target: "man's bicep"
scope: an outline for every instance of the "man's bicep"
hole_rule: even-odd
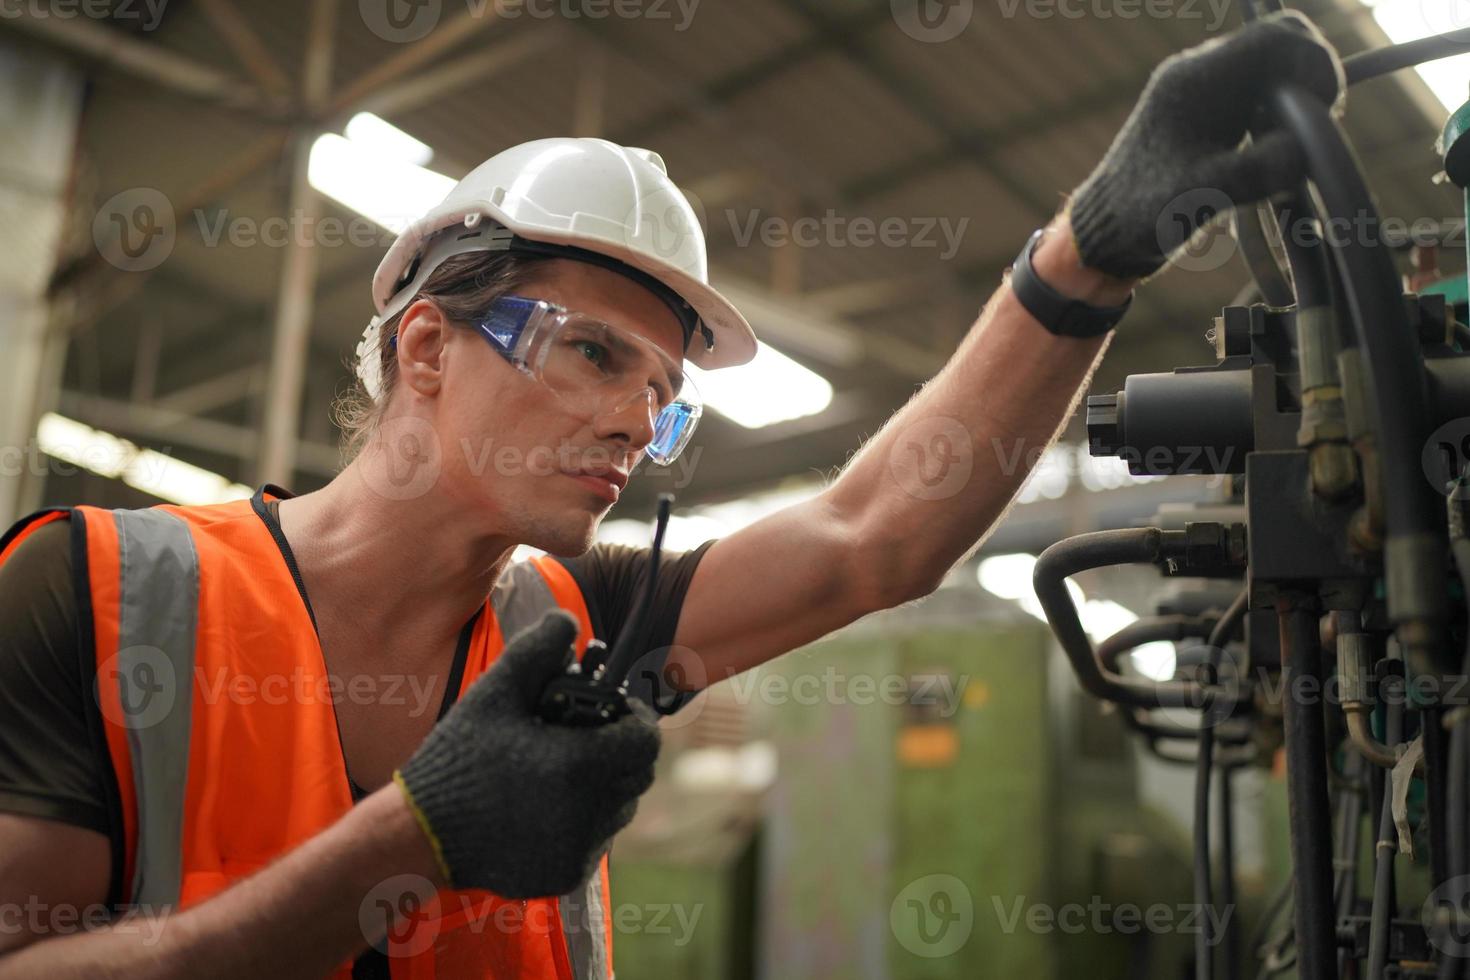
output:
[[[695,572],[684,602],[667,669],[669,680],[697,689],[728,678],[817,639],[849,623],[876,608],[861,583],[872,578],[871,571],[852,567],[857,555],[852,534],[820,497],[783,509],[713,544]]]
[[[0,812],[67,823],[105,834],[109,826],[103,785],[105,758],[99,753],[87,712],[96,710],[84,674],[82,658],[92,655],[80,649],[77,631],[78,609],[72,577],[71,529],[68,521],[56,521],[34,530],[0,565]]]

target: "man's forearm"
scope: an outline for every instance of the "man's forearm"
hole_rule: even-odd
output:
[[[397,876],[419,884],[421,891],[444,886],[432,850],[396,784],[390,784],[354,808],[336,824],[266,868],[195,907],[152,921],[122,921],[98,931],[41,940],[0,959],[0,979],[43,976],[50,980],[113,977],[141,980],[148,978],[320,977],[368,946],[362,917],[383,916],[381,900],[395,906],[402,895],[390,895],[384,886]]]
[[[1038,324],[1017,301],[1008,285],[1002,285],[987,303],[978,320],[945,367],[860,450],[828,492],[837,506],[855,518],[862,543],[883,556],[882,573],[902,596],[918,596],[932,589],[996,522],[1044,450],[1055,439],[1089,381],[1107,340],[1057,337]],[[1037,248],[1033,262],[1039,276],[1059,292],[1101,306],[1121,304],[1134,284],[1081,267],[1065,217],[1060,217]]]

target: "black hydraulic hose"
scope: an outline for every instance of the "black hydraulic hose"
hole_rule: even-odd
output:
[[[1283,596],[1277,603],[1285,696],[1284,703],[1289,829],[1296,900],[1295,925],[1300,980],[1336,980],[1336,929],[1333,887],[1330,809],[1327,786],[1324,711],[1322,700],[1322,661],[1318,617],[1303,597]]]
[[[1387,46],[1349,56],[1343,60],[1347,84],[1351,85],[1402,69],[1464,53],[1470,50],[1470,29],[1463,29],[1395,45]]]
[[[1216,940],[1211,931],[1213,923],[1213,892],[1211,876],[1210,827],[1210,796],[1216,722],[1210,716],[1217,685],[1220,654],[1248,609],[1249,589],[1243,589],[1214,626],[1207,641],[1207,658],[1201,669],[1201,684],[1204,694],[1197,748],[1194,811],[1194,894],[1196,907],[1202,911],[1201,925],[1195,936],[1195,980],[1213,980],[1213,952]]]
[[[1184,707],[1198,709],[1202,704],[1202,692],[1198,683],[1187,681],[1156,681],[1121,676],[1103,671],[1066,585],[1067,578],[1082,571],[1121,564],[1154,563],[1177,552],[1169,542],[1178,541],[1178,553],[1183,553],[1182,532],[1168,532],[1152,527],[1092,532],[1067,538],[1048,547],[1037,560],[1033,573],[1033,587],[1048,621],[1085,691],[1101,699],[1138,707]]]
[[[1399,279],[1390,251],[1378,238],[1382,224],[1350,150],[1323,103],[1300,87],[1286,86],[1275,92],[1274,106],[1282,122],[1295,136],[1307,157],[1309,173],[1325,208],[1321,216],[1374,393],[1379,450],[1382,455],[1388,540],[1385,554],[1390,616],[1393,620],[1436,618],[1445,600],[1436,562],[1425,558],[1424,550],[1439,543],[1442,533],[1434,489],[1423,479],[1419,455],[1428,433],[1428,395],[1415,333],[1410,328]],[[1332,221],[1346,217],[1354,227],[1354,233],[1336,237]],[[1358,222],[1361,217],[1367,224],[1366,236]]]
[[[1362,770],[1367,761],[1358,753],[1350,749],[1345,752],[1344,783],[1338,794],[1338,824],[1334,839],[1337,843],[1334,889],[1337,921],[1341,922],[1354,912],[1357,901],[1357,867],[1365,788],[1362,783]],[[1350,950],[1344,947],[1339,949],[1338,966],[1339,975],[1345,975]]]
[[[1226,980],[1240,980],[1241,956],[1238,917],[1235,913],[1236,895],[1236,869],[1232,779],[1236,768],[1221,765],[1219,805],[1221,838],[1220,849],[1220,904],[1228,913],[1223,925],[1224,935],[1218,938],[1222,948],[1223,973]]]
[[[1448,837],[1445,821],[1447,816],[1445,795],[1449,748],[1442,722],[1445,713],[1439,706],[1425,706],[1420,713],[1420,724],[1424,750],[1423,766],[1428,820],[1428,848],[1432,887],[1438,887],[1450,878],[1447,859]]]
[[[1391,781],[1385,772],[1383,798],[1380,810],[1376,849],[1374,890],[1370,922],[1368,965],[1369,980],[1383,980],[1387,963],[1390,922],[1397,902],[1394,875],[1394,858],[1397,851],[1397,833],[1392,814],[1393,795]],[[1387,698],[1385,744],[1395,747],[1402,739],[1402,697]]]
[[[1099,642],[1096,648],[1096,659],[1106,671],[1119,672],[1121,657],[1138,647],[1153,642],[1176,642],[1190,638],[1207,636],[1217,620],[1216,617],[1173,614],[1136,620]]]
[[[1123,657],[1138,647],[1151,642],[1178,642],[1192,637],[1207,636],[1214,628],[1220,617],[1210,615],[1192,616],[1179,613],[1137,620],[1096,644],[1096,658],[1105,672],[1117,673]],[[1150,740],[1195,740],[1200,732],[1198,727],[1162,724],[1144,718],[1141,711],[1126,708],[1119,716],[1130,730]],[[1215,734],[1220,743],[1234,746],[1248,743],[1251,738],[1250,729],[1243,727],[1235,729],[1222,726]],[[1155,752],[1162,760],[1170,762],[1191,761],[1178,759]]]

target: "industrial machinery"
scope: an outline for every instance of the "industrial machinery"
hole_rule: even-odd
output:
[[[1287,86],[1264,108],[1303,148],[1310,178],[1291,198],[1235,211],[1235,238],[1255,281],[1214,322],[1215,363],[1129,377],[1121,391],[1088,397],[1087,424],[1092,454],[1124,458],[1133,474],[1219,474],[1230,489],[1223,501],[1161,516],[1153,526],[1099,531],[1063,540],[1042,553],[1033,581],[1052,628],[1085,690],[1108,701],[1156,755],[1195,766],[1195,899],[1202,905],[1235,903],[1229,796],[1233,772],[1283,759],[1289,802],[1291,875],[1255,942],[1198,932],[1194,978],[1272,976],[1294,968],[1302,979],[1411,977],[1470,978],[1470,631],[1470,534],[1470,332],[1464,324],[1465,279],[1406,287],[1398,268],[1408,249],[1388,237],[1348,144],[1321,101]],[[1156,612],[1093,647],[1064,581],[1080,571],[1125,563],[1151,563],[1176,584]],[[1346,58],[1348,84],[1467,50],[1469,30]],[[1470,186],[1469,102],[1450,117],[1439,139],[1446,174],[1458,188]],[[1126,669],[1128,651],[1158,639],[1179,644],[1175,678],[1159,681]],[[1221,861],[1214,867],[1210,843],[1212,803],[1221,807]],[[1409,901],[1404,883],[1414,867],[1428,880],[1425,901]]]

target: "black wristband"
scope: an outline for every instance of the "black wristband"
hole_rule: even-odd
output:
[[[1131,306],[1132,294],[1121,306],[1099,307],[1062,295],[1039,278],[1032,263],[1032,254],[1047,229],[1038,229],[1028,240],[1010,270],[1010,286],[1019,303],[1050,332],[1058,336],[1079,337],[1093,337],[1103,335],[1111,330]]]

